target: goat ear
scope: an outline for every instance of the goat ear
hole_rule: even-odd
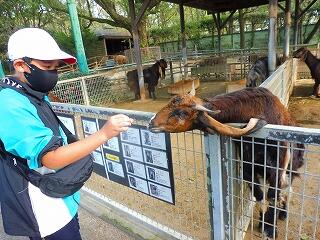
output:
[[[195,92],[196,94],[195,90],[194,79],[192,82],[192,87],[190,92],[188,93],[192,96],[195,96]]]
[[[192,108],[196,110],[197,110],[205,112],[209,112],[213,114],[217,114],[221,112],[221,110],[211,110],[199,104],[195,104]]]

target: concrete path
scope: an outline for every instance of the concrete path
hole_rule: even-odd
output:
[[[133,236],[131,236],[127,233],[124,232],[113,225],[106,222],[98,217],[93,215],[86,210],[80,207],[79,212],[79,216],[81,232],[83,240],[129,240],[138,239]],[[9,236],[4,233],[2,222],[2,217],[0,217],[0,240],[27,240],[30,238],[22,237],[15,237]]]

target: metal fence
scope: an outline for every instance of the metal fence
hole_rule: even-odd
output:
[[[199,131],[195,131],[177,134],[170,134],[172,150],[173,173],[175,186],[175,205],[169,204],[108,180],[98,175],[94,174],[87,184],[85,190],[111,204],[178,239],[197,239],[201,240],[212,239],[218,240],[231,239],[267,239],[260,233],[271,227],[272,236],[278,233],[278,239],[320,239],[320,169],[319,158],[320,130],[268,125],[261,130],[245,138],[236,139],[223,137],[218,135],[205,135]],[[278,186],[269,186],[264,173],[259,182],[252,178],[245,178],[244,173],[244,168],[250,166],[252,177],[257,168],[268,170],[274,169],[279,176],[279,159],[280,153],[284,148],[293,153],[297,148],[294,143],[301,143],[305,144],[304,154],[305,158],[305,165],[297,171],[293,171],[290,164],[287,170],[287,175],[290,181],[295,173],[300,172],[300,178],[296,178],[288,188],[283,189]],[[106,119],[117,113],[124,113],[135,119],[135,123],[146,126],[152,114],[138,111],[128,111],[70,104],[61,104],[56,103],[52,105],[57,112],[75,114],[76,125],[81,138],[81,128],[80,117],[94,117],[100,119]],[[103,77],[98,74],[96,81],[81,78],[76,81],[72,80],[60,83],[60,93],[74,101],[78,101],[76,95],[85,104],[96,104],[91,99],[100,88],[110,89],[111,77]],[[278,96],[284,104],[287,104],[296,74],[296,68],[297,60],[290,60],[280,67],[263,85],[268,88]],[[267,221],[263,214],[261,218],[257,206],[262,204],[253,198],[252,190],[256,185],[263,190],[273,189],[281,190],[281,196],[287,197],[287,206],[286,210],[281,209],[277,203],[278,199],[269,202],[269,207],[286,213],[287,218],[279,221],[275,216],[272,221]],[[254,158],[249,162],[244,162],[243,156],[249,147],[250,151],[255,152],[255,148],[266,149],[262,155],[265,163],[261,164],[256,163]],[[273,160],[277,163],[273,168],[268,165],[265,151],[270,148],[276,149],[277,154]],[[90,85],[90,80],[97,83]],[[86,101],[85,94],[89,96]],[[283,147],[283,142],[288,143]],[[109,93],[104,92],[101,96]]]
[[[294,82],[296,78],[297,73],[297,66],[298,60],[296,59],[289,59],[278,68],[277,68],[275,72],[264,81],[260,86],[269,89],[273,94],[277,96],[284,105],[287,106],[289,99],[293,89]]]
[[[320,151],[319,145],[320,131],[316,129],[268,125],[261,130],[249,136],[238,139],[219,136],[209,136],[209,144],[216,147],[207,148],[214,154],[210,154],[210,162],[211,176],[219,176],[212,181],[213,190],[213,219],[214,239],[299,239],[320,239]],[[287,62],[277,69],[261,86],[266,87],[279,97],[283,104],[287,104],[293,85],[293,81],[296,77],[296,67],[298,60],[294,59]],[[299,169],[294,168],[294,154],[300,150],[304,155],[304,165]],[[281,168],[282,153],[287,151],[291,152],[288,168]],[[274,174],[273,179],[281,179],[282,172],[286,172],[287,186],[280,186],[278,181],[270,182],[270,174]],[[300,177],[295,178],[299,173]],[[268,155],[273,152],[272,156]],[[297,145],[300,143],[305,145]]]
[[[99,69],[100,73],[66,80],[60,80],[54,90],[54,94],[67,103],[91,105],[96,106],[110,106],[116,103],[129,100],[134,98],[134,93],[129,90],[126,75],[128,71],[135,69],[134,65],[130,64],[122,67],[108,68],[110,69],[103,68]],[[253,55],[235,56],[234,52],[232,55],[218,56],[219,57],[207,56],[197,57],[189,59],[188,65],[185,69],[181,59],[167,59],[168,63],[168,67],[166,70],[166,75],[165,79],[160,79],[159,89],[165,87],[182,80],[198,78],[202,81],[205,80],[230,81],[244,78],[255,59],[256,61],[258,55]],[[215,59],[226,59],[223,63],[214,65]],[[152,65],[154,62],[144,63],[145,67]],[[202,62],[206,66],[199,66]],[[165,97],[170,98],[170,94]]]
[[[216,200],[219,204],[215,204],[213,212],[220,221],[214,221],[214,226],[220,227],[220,231],[214,233],[216,239],[276,239],[276,235],[281,239],[320,239],[320,161],[319,130],[293,127],[273,126],[269,125],[260,131],[245,138],[237,139],[214,136],[211,137],[218,147],[214,149],[216,158],[211,160],[211,169],[215,169],[215,172],[220,172],[221,178],[216,178],[214,183],[218,185],[215,189]],[[281,170],[279,160],[280,152],[288,150],[292,153],[295,151],[303,150],[305,162],[303,167],[298,170],[293,170],[292,158],[291,154],[289,166],[287,170],[287,176],[289,184],[286,188],[281,188],[278,184],[272,185],[267,181],[268,172],[275,171],[275,178],[280,178]],[[251,193],[257,192],[256,188],[260,188],[263,192],[263,201],[258,201]],[[267,159],[266,152],[274,150],[276,154],[273,159]],[[268,193],[272,190],[276,191],[275,199],[268,199]],[[262,151],[260,160],[253,157],[255,151]],[[258,171],[263,173],[258,181],[254,176]],[[252,159],[244,158],[248,151],[252,153]],[[269,212],[261,214],[262,209],[269,207]],[[297,147],[295,143],[303,143],[305,148]],[[269,238],[261,232],[265,231],[269,231]],[[220,210],[216,211],[216,205],[221,206]],[[287,147],[282,146],[284,142],[289,143]],[[293,179],[298,172],[300,177]],[[275,161],[272,167],[269,161]]]

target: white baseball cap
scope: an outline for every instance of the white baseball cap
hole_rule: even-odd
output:
[[[17,31],[10,36],[8,43],[8,56],[11,61],[15,60],[19,58],[28,57],[33,59],[44,60],[62,60],[69,64],[73,64],[77,62],[76,58],[65,52],[61,50],[56,42],[53,38],[49,33],[42,29],[36,28],[25,28]]]

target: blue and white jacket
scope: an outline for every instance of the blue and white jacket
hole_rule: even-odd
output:
[[[34,169],[39,171],[48,170],[43,167],[41,163],[42,157],[48,152],[54,150],[63,145],[67,144],[66,137],[59,125],[51,109],[47,95],[41,92],[35,91],[26,84],[13,77],[8,77],[3,79],[4,84],[0,84],[0,139],[6,151],[16,156],[26,159],[30,169]],[[12,157],[7,154],[2,152],[0,155],[0,197],[2,218],[5,232],[10,235],[35,237],[39,236],[44,237],[52,234],[64,227],[77,214],[80,197],[78,192],[66,198],[52,198],[45,195],[38,188],[27,181],[7,164],[3,161],[12,161]],[[23,90],[25,94],[18,92],[14,88]]]

